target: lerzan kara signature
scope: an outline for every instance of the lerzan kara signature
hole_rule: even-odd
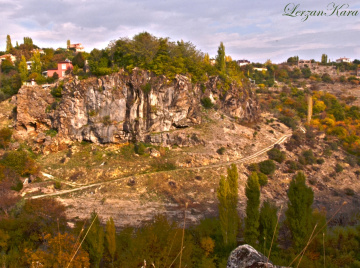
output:
[[[357,16],[359,11],[355,10],[349,10],[349,5],[347,4],[341,4],[337,5],[336,3],[332,2],[331,3],[327,5],[327,7],[326,11],[320,10],[300,10],[300,4],[298,4],[290,3],[285,6],[283,16],[297,17],[301,17],[303,22],[307,20],[310,16],[314,17],[323,16],[333,16],[342,17]]]

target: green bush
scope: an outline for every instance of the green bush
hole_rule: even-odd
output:
[[[98,113],[94,110],[90,110],[88,113],[89,116],[92,117],[96,115]]]
[[[296,161],[290,160],[289,160],[285,162],[289,170],[288,171],[288,172],[293,173],[298,170],[303,170],[303,165]]]
[[[263,174],[269,175],[273,173],[276,169],[276,165],[273,160],[266,160],[259,163],[259,168],[260,172],[265,173]]]
[[[10,142],[12,134],[12,130],[8,128],[4,128],[0,130],[0,148],[4,149],[5,148],[7,147]]]
[[[204,108],[209,109],[213,108],[214,105],[209,97],[205,97],[201,99],[201,104],[202,104]]]
[[[355,157],[351,156],[349,156],[349,155],[345,157],[344,161],[350,165],[351,167],[355,167],[357,163],[357,161]]]
[[[344,191],[346,195],[350,196],[354,196],[355,195],[355,191],[353,189],[349,188],[345,188]]]
[[[332,155],[332,151],[330,146],[326,146],[323,151],[323,155],[327,157],[330,157]]]
[[[267,175],[263,174],[265,173],[257,172],[259,183],[262,188],[263,186],[267,185],[268,181],[268,179]]]
[[[58,190],[62,188],[60,187],[62,186],[60,182],[59,181],[55,181],[54,184],[54,188]]]
[[[329,144],[329,145],[331,149],[331,150],[336,151],[338,151],[338,143],[337,142],[333,142]]]
[[[302,156],[303,156],[305,160],[305,164],[307,165],[311,165],[316,163],[316,157],[314,155],[312,150],[310,149],[311,150],[307,150],[302,152]]]
[[[326,161],[322,158],[318,158],[316,161],[316,163],[321,165],[322,164]]]
[[[330,83],[332,82],[331,76],[327,73],[326,73],[322,75],[321,79],[323,82]]]
[[[248,168],[249,171],[258,171],[259,169],[259,167],[257,163],[253,163],[249,165]]]
[[[279,116],[279,121],[289,127],[295,130],[297,126],[297,124],[296,120],[292,117],[285,116],[281,116],[280,118]]]
[[[343,170],[343,168],[338,162],[335,167],[335,172],[338,173],[342,172]]]
[[[22,190],[23,186],[23,183],[19,180],[18,179],[15,185],[11,187],[12,190],[17,191],[18,191],[18,192]]]
[[[136,143],[134,147],[134,150],[136,154],[140,155],[144,155],[145,153],[145,149],[146,149],[145,145],[141,142],[137,143]]]
[[[218,149],[217,152],[218,154],[223,155],[224,154],[226,149],[224,148],[226,147],[222,147]]]
[[[175,170],[176,168],[176,167],[175,163],[171,161],[167,161],[163,159],[157,159],[152,162],[151,165],[155,170],[156,171],[164,171]]]
[[[56,129],[50,129],[46,131],[45,134],[52,137],[55,137],[57,134],[58,133]]]
[[[150,93],[151,89],[151,84],[149,83],[144,84],[146,85],[141,86],[142,91],[146,94]]]
[[[267,152],[269,159],[271,159],[279,163],[282,163],[286,158],[286,153],[279,150],[280,149],[273,148]]]
[[[62,96],[62,91],[63,85],[61,82],[58,87],[53,88],[50,93],[51,93],[51,95],[55,98],[61,98]]]

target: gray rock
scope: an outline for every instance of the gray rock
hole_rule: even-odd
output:
[[[238,247],[232,251],[228,259],[227,266],[227,268],[286,268],[274,265],[269,261],[268,263],[267,261],[267,257],[255,250],[254,248],[249,245],[245,244]]]

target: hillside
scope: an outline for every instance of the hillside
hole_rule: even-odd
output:
[[[0,104],[0,253],[4,256],[0,263],[12,267],[26,267],[37,262],[46,263],[53,262],[62,267],[72,253],[60,248],[76,248],[81,237],[85,242],[79,254],[74,254],[81,268],[97,262],[102,267],[111,267],[112,260],[120,267],[141,267],[145,260],[155,261],[157,267],[179,265],[178,255],[184,253],[183,262],[186,267],[224,267],[229,254],[238,244],[248,243],[266,256],[270,247],[274,246],[272,261],[280,265],[288,265],[310,240],[314,240],[303,258],[303,267],[318,267],[325,263],[333,263],[335,267],[355,267],[359,261],[358,251],[360,238],[358,207],[360,202],[360,108],[356,105],[359,79],[353,75],[357,63],[332,65],[325,63],[314,68],[299,68],[293,64],[252,63],[241,67],[225,53],[224,44],[220,44],[215,64],[211,63],[208,55],[196,50],[191,43],[175,42],[142,33],[131,39],[119,39],[106,49],[82,55],[63,50],[59,55],[73,57],[74,69],[64,74],[65,78],[44,80],[40,73],[33,70],[20,78],[20,63],[7,62],[2,79],[3,100]],[[21,80],[35,76],[39,85],[21,85]],[[311,119],[307,122],[309,98],[313,104]],[[89,64],[83,69],[80,65],[85,56]],[[324,248],[331,253],[322,259]],[[55,64],[55,53],[48,63]],[[89,231],[89,237],[84,236],[83,230]],[[40,62],[47,59],[42,55]]]

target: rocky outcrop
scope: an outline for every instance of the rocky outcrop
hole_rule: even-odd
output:
[[[219,78],[214,77],[204,84],[192,84],[189,78],[178,74],[173,81],[169,81],[165,76],[156,76],[148,72],[135,69],[130,75],[122,72],[99,78],[95,77],[80,81],[75,77],[67,81],[63,86],[61,100],[56,100],[50,93],[50,89],[44,89],[40,87],[22,87],[19,91],[17,98],[17,115],[16,128],[21,136],[47,129],[57,129],[59,139],[65,140],[90,141],[96,143],[119,143],[127,141],[144,141],[159,144],[198,144],[203,142],[195,136],[185,137],[171,131],[184,128],[201,123],[201,100],[210,99],[213,105],[223,113],[235,119],[253,121],[258,117],[258,108],[255,94],[249,89],[240,88],[231,85],[227,91],[223,90]]]
[[[274,265],[269,261],[267,261],[267,257],[257,251],[252,247],[249,245],[242,245],[233,250],[230,255],[228,259],[227,266],[227,268],[286,268]]]

